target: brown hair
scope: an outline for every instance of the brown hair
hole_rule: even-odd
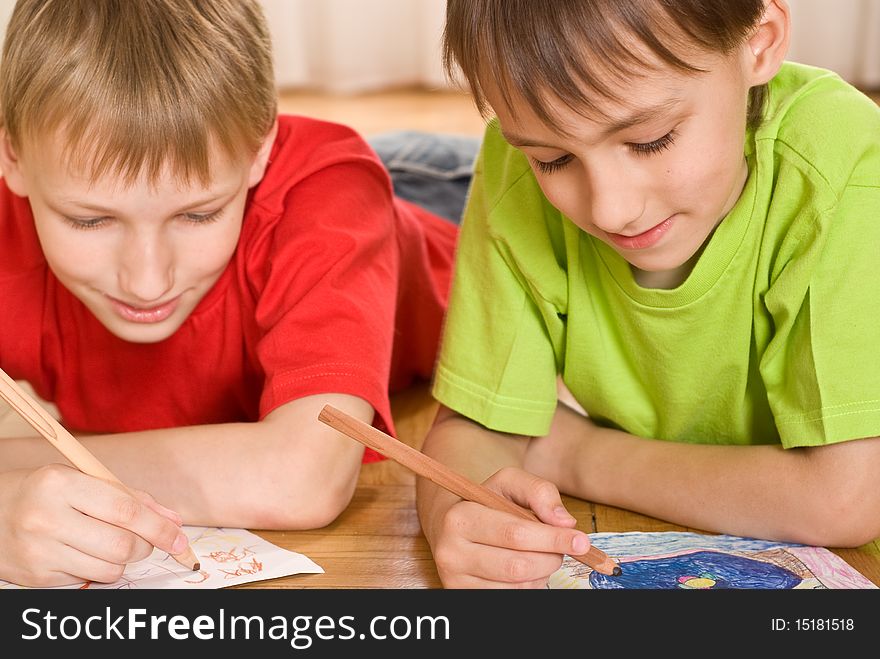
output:
[[[703,70],[685,60],[683,54],[695,51],[730,53],[750,35],[764,13],[764,0],[448,0],[443,45],[443,60],[448,75],[454,79],[459,66],[484,117],[489,113],[482,81],[493,80],[508,107],[514,95],[524,99],[539,118],[548,123],[554,123],[545,106],[548,93],[581,114],[599,114],[594,101],[585,93],[588,89],[608,100],[623,101],[606,81],[626,79],[634,71],[652,66],[632,45],[634,39],[649,54],[679,70],[695,73]],[[761,121],[766,85],[750,89],[748,125],[755,126]]]
[[[0,66],[0,123],[6,130],[14,148],[20,149],[24,141],[61,130],[65,144],[65,156],[88,167],[93,180],[113,170],[132,183],[143,173],[154,183],[166,164],[179,179],[209,181],[211,144],[218,144],[232,159],[256,153],[276,118],[277,102],[269,35],[258,0],[18,0],[9,23]]]

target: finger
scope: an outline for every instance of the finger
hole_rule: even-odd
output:
[[[556,526],[574,527],[577,523],[575,518],[568,513],[563,504],[557,487],[551,482],[519,469],[513,468],[507,468],[501,470],[490,478],[487,484],[504,496],[533,511],[542,522]]]
[[[545,585],[550,575],[557,571],[562,565],[562,555],[548,553],[515,551],[507,549],[492,547],[490,551],[473,552],[472,558],[476,559],[475,574],[486,581],[520,587],[530,587],[529,584],[538,584]]]
[[[562,502],[560,493],[554,484],[550,482],[520,469],[508,468],[500,471],[491,478],[492,486],[504,496],[513,500],[522,506],[529,509],[544,523],[562,527],[571,528],[576,527],[577,521],[567,510]]]
[[[11,579],[17,584],[28,587],[47,588],[74,585],[90,581],[110,583],[120,580],[126,566],[98,559],[63,543],[52,543],[42,557],[36,561],[36,564],[16,575]]]
[[[56,567],[58,558],[49,553],[61,546],[108,563],[123,565],[141,560],[149,556],[153,551],[153,546],[134,532],[106,522],[86,514],[72,507],[66,507],[53,517],[53,535],[58,541],[50,548],[43,548],[42,559],[49,559]]]
[[[101,559],[83,552],[77,548],[69,546],[60,548],[58,558],[63,562],[65,575],[72,577],[77,581],[89,581],[103,583],[114,583],[122,578],[126,565],[122,563],[118,563]],[[58,578],[64,579],[64,575]]]
[[[454,577],[446,577],[441,574],[441,581],[445,589],[545,589],[549,586],[546,578],[528,582],[504,582],[496,581],[473,575],[457,575]]]
[[[150,495],[148,493],[137,490],[133,490],[143,504],[175,523],[178,527],[182,526],[183,522],[181,515],[175,511],[164,506],[159,503]]]
[[[111,484],[96,478],[89,478],[84,485],[68,493],[68,502],[70,506],[88,516],[136,534],[152,545],[172,554],[181,553],[188,545],[188,540],[176,523],[147,506],[138,498],[130,493]]]
[[[549,577],[563,563],[560,555],[531,552],[522,552],[469,542],[461,538],[449,538],[434,548],[435,563],[444,586],[448,588],[536,588],[545,586]]]
[[[520,544],[520,538],[504,539],[503,534],[493,530],[492,525],[500,523],[502,528],[518,529],[521,520],[510,515],[489,510],[479,505],[464,502],[451,508],[444,519],[442,541],[434,549],[434,558],[444,586],[458,588],[526,588],[543,586],[551,574],[561,567],[562,555],[554,553],[523,551],[497,546],[503,543]],[[552,529],[536,522],[528,523]],[[483,542],[474,541],[475,537]]]
[[[67,545],[80,552],[100,560],[119,565],[123,565],[143,560],[151,555],[154,550],[154,546],[135,532],[126,529],[88,516],[78,513],[83,519],[73,540],[68,540]]]
[[[3,566],[5,574],[4,578],[13,583],[27,587],[41,588],[65,585],[75,582],[78,578],[65,572],[67,566],[63,564],[63,556],[66,550],[64,543],[47,537],[43,537],[29,543],[29,548],[23,555],[17,552],[10,552],[3,559],[12,560],[11,564],[4,562]]]
[[[586,552],[590,546],[589,537],[584,533],[575,529],[551,526],[538,521],[526,520],[511,514],[494,510],[481,505],[469,502],[462,502],[450,508],[444,520],[444,533],[451,537],[460,537],[472,543],[522,552],[533,552],[549,555],[552,561],[560,561],[564,554],[579,555]],[[474,568],[478,574],[483,574],[484,566]],[[539,575],[523,576],[523,579],[538,578]]]
[[[561,556],[566,554],[579,555],[586,552],[590,546],[590,539],[586,534],[578,530],[551,526],[540,522],[524,520],[511,516],[506,516],[481,530],[474,538],[476,542],[495,544],[491,539],[500,538],[503,547],[519,551],[529,551],[552,554]]]

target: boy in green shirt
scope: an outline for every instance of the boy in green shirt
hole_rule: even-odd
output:
[[[856,546],[880,535],[880,358],[880,280],[875,267],[880,235],[880,109],[831,72],[784,62],[791,24],[785,0],[651,2],[450,0],[447,11],[446,64],[459,64],[483,112],[490,106],[497,117],[488,127],[463,223],[452,295],[433,393],[443,405],[423,450],[534,511],[545,524],[525,522],[456,498],[420,480],[418,512],[446,587],[544,586],[564,554],[581,554],[590,544],[560,503],[559,491],[710,531],[830,546]],[[558,405],[559,377],[577,404]]]

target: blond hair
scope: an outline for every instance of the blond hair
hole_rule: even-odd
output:
[[[11,16],[0,65],[0,121],[16,150],[42,136],[60,131],[68,161],[87,167],[93,180],[113,171],[130,183],[144,175],[154,183],[166,166],[180,179],[207,182],[211,173],[210,148],[214,143],[233,159],[256,153],[276,118],[277,106],[270,38],[258,0],[19,0]]]

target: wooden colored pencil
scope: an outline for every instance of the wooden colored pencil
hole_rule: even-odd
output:
[[[534,513],[495,492],[460,475],[438,461],[393,438],[370,425],[361,421],[330,405],[325,405],[319,414],[319,420],[351,438],[398,462],[412,471],[465,500],[475,502],[500,511],[504,511],[529,520],[540,521]],[[620,566],[597,547],[592,546],[585,554],[571,557],[603,574],[617,576],[622,573]]]
[[[131,495],[136,496],[114,475],[81,443],[71,434],[31,396],[0,368],[0,396],[24,419],[39,433],[61,452],[64,457],[79,470],[88,475],[106,480],[119,486]],[[200,570],[200,564],[191,547],[187,546],[184,552],[172,556],[183,566],[194,571]]]

